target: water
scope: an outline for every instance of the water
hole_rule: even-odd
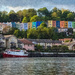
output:
[[[75,58],[69,57],[62,57],[64,58],[60,57],[44,57],[40,58],[6,58],[0,59],[0,75],[75,75]]]

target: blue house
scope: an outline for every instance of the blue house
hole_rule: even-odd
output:
[[[27,30],[28,30],[28,23],[24,23],[24,29]]]
[[[60,21],[56,21],[56,27],[59,28],[60,28]]]
[[[11,22],[12,26],[12,27],[16,28],[16,23],[15,22]]]
[[[41,25],[42,21],[37,21],[36,24],[36,29],[39,25],[40,27],[40,23]]]
[[[68,28],[72,28],[72,21],[68,21]]]

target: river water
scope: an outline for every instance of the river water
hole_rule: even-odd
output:
[[[38,57],[40,58],[36,57],[38,58],[6,58],[0,59],[0,75],[75,75],[75,58],[69,57],[40,57],[42,58]]]

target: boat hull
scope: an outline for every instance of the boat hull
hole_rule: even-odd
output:
[[[14,57],[12,58],[19,57],[28,57],[28,55],[22,55],[24,56],[20,55],[15,55],[7,54],[3,53],[3,57],[5,58],[10,57],[8,58]]]

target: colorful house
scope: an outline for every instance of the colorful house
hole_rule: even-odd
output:
[[[64,21],[60,21],[60,28],[64,28]]]
[[[20,29],[20,23],[16,23],[16,28]]]
[[[48,27],[52,27],[52,20],[48,20]]]
[[[52,27],[56,27],[56,21],[52,21]]]
[[[13,27],[12,26],[11,22],[7,22],[7,26]]]
[[[68,21],[64,21],[64,28],[68,28]]]
[[[12,27],[16,28],[16,23],[15,22],[11,22],[12,26]]]
[[[72,28],[72,22],[70,21],[68,21],[68,28]]]
[[[24,23],[24,29],[27,30],[28,28],[28,23]]]
[[[60,21],[56,21],[56,27],[59,28],[60,28]]]
[[[32,22],[32,28],[36,28],[36,22]]]
[[[31,29],[32,27],[32,22],[28,22],[28,29]]]
[[[72,28],[75,28],[75,22],[72,22]]]
[[[40,23],[41,25],[42,21],[37,21],[36,24],[36,29],[39,25],[40,27]]]
[[[20,31],[24,29],[24,23],[20,23]]]

